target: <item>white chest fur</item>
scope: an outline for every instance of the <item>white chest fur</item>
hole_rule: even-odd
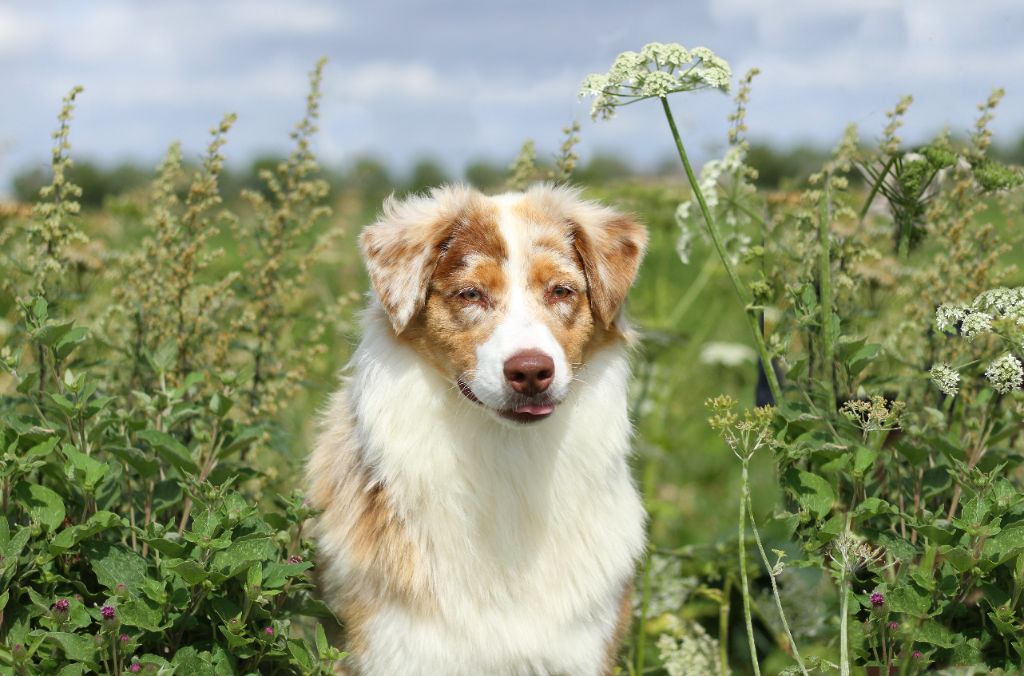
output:
[[[356,664],[366,674],[600,674],[615,625],[620,597],[642,549],[644,514],[627,465],[631,432],[626,408],[627,360],[620,346],[595,354],[579,372],[570,396],[548,420],[529,426],[510,427],[493,420],[389,334],[381,319],[370,315],[347,388],[354,416],[357,445],[371,482],[385,485],[428,581],[436,612],[426,613],[391,600],[375,609],[364,630],[366,645]],[[343,575],[344,552],[332,565]]]

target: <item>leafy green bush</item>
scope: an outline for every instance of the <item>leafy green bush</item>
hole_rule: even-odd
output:
[[[18,673],[328,673],[340,654],[328,645],[322,624],[332,614],[310,594],[311,543],[303,537],[303,523],[311,514],[298,493],[288,493],[251,458],[277,458],[282,436],[271,415],[294,394],[322,346],[318,331],[296,318],[309,300],[304,283],[313,258],[330,242],[310,243],[309,230],[327,214],[321,203],[326,192],[309,145],[317,120],[321,64],[313,73],[306,115],[294,132],[295,150],[288,159],[262,174],[265,190],[247,195],[252,208],[244,223],[223,208],[218,182],[224,161],[220,153],[233,116],[214,129],[205,159],[189,179],[173,145],[147,196],[135,209],[146,236],[133,252],[122,253],[93,248],[78,224],[80,189],[69,180],[69,124],[78,88],[65,101],[55,139],[52,183],[42,189],[32,218],[0,231],[4,252],[4,291],[18,318],[0,353],[4,375],[0,383],[0,670]],[[231,248],[248,251],[238,269],[218,268],[224,252],[211,245],[227,236],[235,225]],[[330,327],[330,318],[323,312],[314,323]]]
[[[698,177],[690,164],[667,99],[673,93],[729,87],[729,65],[706,49],[654,43],[619,56],[608,73],[587,78],[582,93],[595,96],[594,116],[609,118],[620,106],[647,99],[660,101],[693,194],[677,211],[680,256],[686,263],[693,241],[709,237],[744,311],[764,372],[763,398],[774,405],[738,414],[732,397],[710,399],[710,423],[741,462],[736,549],[663,549],[647,563],[630,670],[639,674],[653,667],[644,648],[650,634],[657,635],[662,667],[670,674],[728,672],[732,644],[731,597],[739,589],[749,664],[756,674],[771,644],[790,657],[772,665],[783,674],[836,671],[846,675],[857,665],[906,674],[957,666],[1018,673],[1024,654],[1021,596],[1024,591],[1024,442],[1020,432],[1024,403],[1024,288],[999,288],[1012,268],[1002,262],[1014,243],[989,222],[989,211],[1017,214],[1022,171],[989,158],[989,122],[1003,92],[998,90],[984,103],[969,142],[958,146],[947,136],[908,152],[895,135],[911,102],[907,97],[892,111],[877,150],[862,148],[852,127],[805,191],[780,198],[755,191],[743,125],[753,72],[741,80],[727,155],[706,164]],[[783,504],[764,524],[755,516],[748,478],[748,464],[767,453],[775,466]],[[807,579],[820,593],[804,604],[787,607],[786,596],[808,586]],[[761,527],[778,534],[774,560],[766,553]],[[746,539],[751,532],[762,567],[752,573]],[[867,181],[865,193],[849,189],[851,173],[858,168]],[[680,591],[677,578],[688,570],[694,575]],[[655,387],[644,395],[663,406]],[[802,582],[785,574],[794,570],[804,574]],[[703,617],[717,636],[693,619]]]

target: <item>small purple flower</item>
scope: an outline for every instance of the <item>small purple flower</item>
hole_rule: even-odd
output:
[[[923,656],[922,652],[918,650],[914,650],[912,654],[913,659],[918,660],[920,660]]]
[[[293,564],[302,563],[304,559],[300,556],[298,555],[294,555],[290,557],[289,556],[288,563]]]
[[[893,631],[894,631],[898,630],[899,626],[898,622],[892,621],[888,623],[888,628]]]
[[[63,622],[67,620],[69,615],[70,602],[66,599],[62,598],[56,601],[52,606],[52,611],[55,618],[60,621]]]
[[[273,627],[268,626],[264,628],[264,633],[269,636],[270,636],[274,635],[274,631]]]
[[[137,673],[141,671],[141,667],[140,663],[136,662],[130,665],[129,670],[132,673]]]
[[[125,644],[129,642],[130,638],[127,634],[122,633],[119,637],[119,641],[123,644]]]
[[[881,607],[885,603],[884,595],[878,592],[871,593],[870,600],[871,604],[875,607]]]
[[[101,614],[104,620],[113,620],[116,616],[116,609],[112,606],[108,605],[104,605],[101,609]]]

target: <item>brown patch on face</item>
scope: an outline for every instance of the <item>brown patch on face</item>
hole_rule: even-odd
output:
[[[415,196],[403,201],[391,199],[385,202],[383,214],[377,222],[365,228],[360,236],[360,243],[372,286],[396,333],[401,334],[423,305],[435,265],[444,253],[454,232],[464,226],[487,218],[488,212],[493,210],[480,193],[466,188],[448,187],[433,190],[429,196]]]
[[[611,638],[608,643],[604,671],[605,676],[611,676],[615,671],[619,648],[629,628],[632,617],[632,608],[633,580],[628,580],[624,587],[619,607],[616,625]]]
[[[538,299],[542,319],[562,347],[570,366],[577,367],[583,363],[585,351],[593,334],[594,324],[589,304],[585,278],[582,267],[566,237],[553,238],[549,235],[536,240],[529,261],[530,266],[528,278],[532,298]],[[559,286],[572,291],[564,298],[557,298],[554,293]],[[542,241],[546,244],[537,246]]]
[[[647,241],[646,228],[626,216],[618,215],[598,224],[586,224],[573,222],[572,226],[577,250],[584,264],[595,313],[606,327],[611,327],[638,271]]]
[[[471,218],[466,218],[453,230],[446,249],[440,257],[430,280],[424,310],[414,319],[400,339],[410,345],[447,377],[471,373],[476,366],[476,347],[489,337],[500,318],[499,308],[503,305],[508,291],[506,275],[503,266],[508,257],[507,245],[499,230],[493,211],[480,211]],[[476,305],[467,302],[457,294],[469,288],[477,289],[483,296],[482,302]]]

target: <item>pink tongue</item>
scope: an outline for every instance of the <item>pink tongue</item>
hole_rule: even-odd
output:
[[[545,415],[549,414],[553,411],[554,406],[550,404],[538,405],[532,404],[518,407],[514,409],[515,413],[535,415]]]

